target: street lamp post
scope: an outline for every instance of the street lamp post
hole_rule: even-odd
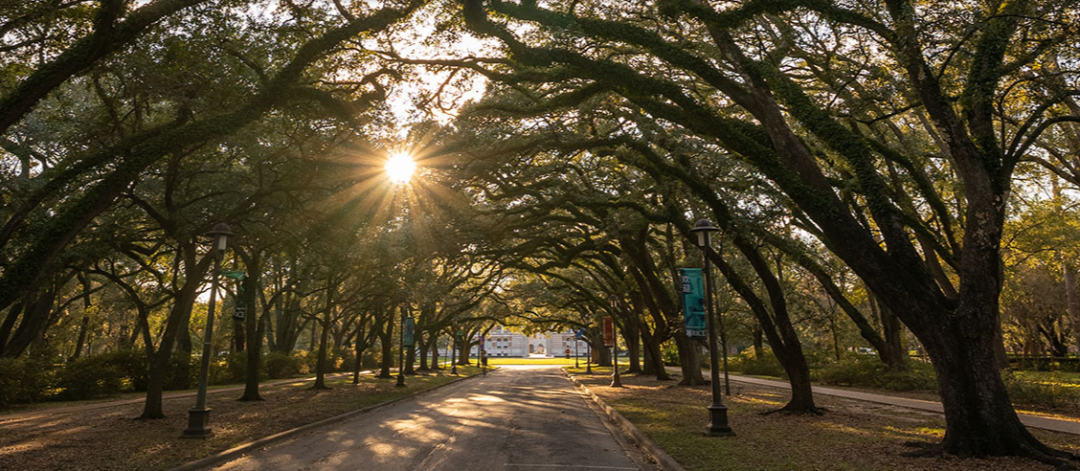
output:
[[[618,364],[617,327],[616,323],[614,319],[618,301],[618,297],[614,294],[609,294],[609,301],[611,306],[612,322],[612,342],[613,356],[612,360],[613,366],[613,377],[610,387],[617,388],[623,387],[621,383]]]
[[[575,354],[574,352],[575,358],[575,369],[579,368],[579,362],[580,338],[575,335]]]
[[[404,376],[405,372],[405,340],[406,316],[406,311],[403,304],[401,311],[401,329],[400,338],[399,365],[399,373],[395,387],[406,387]]]
[[[705,301],[708,338],[710,353],[710,374],[712,394],[712,404],[708,406],[710,415],[709,434],[716,436],[730,436],[735,434],[727,421],[727,407],[722,404],[718,362],[718,353],[712,291],[713,287],[710,262],[711,242],[711,233],[719,230],[708,219],[702,219],[697,222],[691,232],[697,233],[697,241],[703,255],[703,270],[705,285]]]
[[[460,331],[455,331],[452,336],[451,348],[452,352],[452,362],[451,375],[458,375],[457,368],[457,364],[456,353],[459,346],[460,339],[461,335]]]
[[[450,337],[449,347],[451,351],[451,374],[456,374],[456,340],[453,332],[451,332],[451,339]]]
[[[586,374],[590,375],[592,374],[591,365],[592,360],[591,353],[591,342],[586,341],[587,352],[586,367],[587,369]],[[587,330],[586,332],[588,335],[589,331]],[[587,329],[590,329],[588,326]]]
[[[217,223],[208,234],[213,238],[210,256],[214,257],[214,266],[211,277],[211,289],[205,329],[196,403],[194,407],[189,410],[189,424],[182,434],[183,438],[207,438],[213,434],[209,426],[209,417],[211,409],[206,407],[209,363],[212,350],[212,344],[213,326],[219,276],[221,272],[221,264],[227,245],[229,237],[233,235],[228,225],[221,223]]]

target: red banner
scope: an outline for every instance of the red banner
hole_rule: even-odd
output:
[[[613,321],[611,317],[603,317],[603,332],[604,346],[608,347],[612,347],[615,345],[615,341],[614,328]]]

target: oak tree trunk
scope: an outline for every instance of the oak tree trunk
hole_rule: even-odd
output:
[[[675,334],[675,339],[680,360],[680,366],[682,378],[678,386],[695,386],[708,384],[702,373],[702,363],[701,346],[697,341],[686,336],[685,331],[681,330]]]

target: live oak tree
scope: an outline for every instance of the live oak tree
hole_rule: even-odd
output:
[[[1041,445],[1018,420],[998,373],[1001,236],[1014,168],[1046,129],[1080,117],[1047,115],[1069,92],[1054,93],[1028,106],[1010,106],[1009,93],[1038,77],[1034,64],[1051,54],[1068,55],[1075,36],[1075,5],[1068,2],[955,2],[918,6],[903,0],[849,6],[826,1],[751,1],[733,6],[677,0],[623,10],[589,2],[522,3],[463,1],[463,19],[472,31],[499,40],[508,59],[486,70],[478,60],[465,64],[496,80],[526,89],[541,87],[537,106],[559,106],[600,95],[622,98],[654,118],[670,122],[715,143],[751,165],[791,199],[814,226],[811,233],[845,262],[923,343],[937,371],[947,424],[942,450],[962,455],[1022,455],[1054,463],[1074,456]],[[874,92],[888,114],[878,117],[933,135],[934,165],[959,179],[957,206],[945,207],[939,188],[927,184],[919,164],[926,158],[904,147],[897,137],[876,136],[852,117],[851,104],[835,100],[811,78],[798,73],[798,48],[812,48],[801,34],[785,32],[784,24],[796,18],[834,31],[828,42],[886,77],[860,72],[851,81]],[[849,207],[862,206],[871,217],[862,222]],[[856,197],[844,202],[845,189]],[[890,173],[909,175],[901,182]],[[907,204],[916,197],[922,208]],[[845,91],[858,96],[858,86]]]
[[[27,214],[36,209],[46,197],[52,197],[85,173],[108,169],[98,182],[84,189],[80,197],[57,208],[55,218],[37,231],[33,242],[8,264],[0,279],[0,308],[10,306],[43,272],[79,232],[97,216],[110,207],[126,186],[148,167],[168,155],[191,146],[221,139],[256,121],[275,108],[297,103],[319,103],[337,111],[345,109],[361,111],[382,100],[384,89],[355,90],[357,96],[342,101],[320,90],[304,86],[305,76],[313,66],[340,48],[342,43],[362,33],[382,30],[408,15],[421,2],[405,3],[400,9],[387,8],[359,16],[349,15],[351,19],[328,29],[321,35],[296,45],[295,54],[287,53],[274,70],[255,69],[256,92],[233,100],[230,106],[207,112],[207,116],[192,120],[191,111],[182,107],[174,120],[122,139],[115,144],[85,155],[64,169],[44,176],[48,181],[26,199],[8,220],[0,243],[6,243],[11,234],[24,223]],[[121,162],[109,167],[117,155],[127,156]]]
[[[180,279],[160,344],[156,345],[148,337],[144,344],[154,357],[145,418],[161,417],[160,392],[175,348],[190,352],[188,319],[211,258],[202,256],[196,235],[205,230],[208,218],[246,219],[255,207],[267,212],[269,195],[289,189],[248,187],[226,178],[216,181],[172,177],[167,169],[184,167],[193,156],[226,162],[240,154],[228,140],[239,133],[267,131],[250,126],[274,112],[293,121],[329,126],[336,122],[352,128],[365,112],[381,104],[386,92],[378,71],[358,82],[317,81],[336,67],[356,66],[364,60],[342,44],[384,29],[410,14],[421,2],[403,3],[378,10],[328,11],[310,10],[293,35],[259,23],[246,30],[227,27],[231,9],[198,11],[212,22],[178,22],[152,29],[142,13],[155,12],[161,17],[197,2],[156,1],[116,22],[128,2],[101,2],[95,34],[55,57],[55,63],[90,46],[93,57],[75,57],[78,68],[63,66],[66,75],[56,75],[55,64],[47,61],[4,99],[7,133],[19,142],[4,147],[40,160],[44,169],[19,175],[28,183],[3,206],[5,259],[0,280],[0,305],[7,307],[43,292],[37,280],[49,279],[66,261],[65,255],[120,201],[132,201],[179,246],[172,264]],[[83,110],[41,102],[46,95],[63,100],[73,95],[94,119],[71,119],[67,140],[45,140],[66,134],[41,132],[34,121]],[[206,193],[176,204],[170,191],[152,192],[149,198],[138,194],[139,189],[190,187],[203,187]],[[148,36],[164,45],[119,56],[110,53]],[[4,322],[13,325],[47,318],[23,309],[9,310]],[[264,152],[274,152],[271,134],[241,138],[264,145]],[[256,323],[240,328],[254,331],[247,338],[259,336]],[[112,272],[116,284],[131,276]],[[238,40],[248,48],[244,50],[229,43]],[[48,76],[44,83],[36,78],[44,70]],[[248,154],[248,165],[261,157]],[[87,135],[97,135],[97,140],[85,141]],[[95,66],[90,77],[80,76]]]

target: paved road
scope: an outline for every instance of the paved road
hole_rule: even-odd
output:
[[[639,470],[654,469],[642,463],[639,453],[617,439],[556,366],[505,366],[485,377],[469,380],[311,432],[223,465],[216,469],[239,470],[277,469],[330,470],[361,469],[366,471],[393,470],[535,471],[540,470]]]

